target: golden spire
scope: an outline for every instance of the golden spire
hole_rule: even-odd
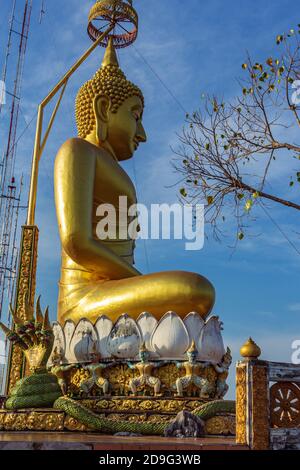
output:
[[[240,353],[242,357],[250,359],[258,359],[261,354],[261,350],[258,345],[254,342],[252,338],[250,337],[246,343],[244,344],[240,350]]]
[[[187,351],[187,353],[198,353],[198,351],[194,340],[193,340],[190,347]]]
[[[36,317],[35,324],[43,324],[44,318],[43,319],[43,314],[41,308],[40,302],[41,298],[41,296],[39,296],[36,303]]]
[[[143,342],[140,347],[140,353],[143,352],[148,352],[147,348],[146,347],[145,342]]]
[[[52,329],[52,327],[49,318],[49,307],[47,307],[44,315],[43,324],[43,328],[41,328],[45,331],[51,331]]]
[[[116,51],[113,45],[113,41],[112,37],[110,37],[108,43],[103,60],[102,64],[102,68],[103,67],[110,65],[113,65],[119,67],[119,64],[117,56]]]

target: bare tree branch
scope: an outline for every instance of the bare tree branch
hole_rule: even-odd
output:
[[[284,161],[292,157],[300,159],[300,142],[291,142],[286,131],[300,126],[300,103],[294,99],[294,83],[300,79],[300,43],[297,34],[292,30],[286,35],[277,36],[277,44],[283,47],[283,52],[280,58],[269,57],[264,64],[253,62],[249,55],[243,67],[247,77],[239,82],[243,93],[232,102],[226,104],[215,97],[208,97],[201,109],[186,117],[186,125],[179,136],[180,146],[174,153],[177,157],[174,161],[174,167],[184,180],[184,186],[180,191],[182,197],[194,202],[200,200],[206,204],[206,220],[212,224],[215,235],[219,238],[221,232],[219,227],[228,215],[236,217],[238,234],[243,228],[246,220],[256,204],[262,205],[264,200],[272,201],[286,207],[300,210],[300,205],[277,194],[272,194],[264,189],[269,183],[270,171],[280,158]],[[300,168],[293,177],[300,183]],[[293,179],[288,185],[294,185]],[[260,169],[256,175],[255,168]]]

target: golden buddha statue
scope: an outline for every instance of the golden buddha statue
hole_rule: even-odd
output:
[[[92,322],[96,321],[100,315],[105,315],[115,322],[124,312],[136,319],[143,311],[150,311],[158,320],[168,311],[173,310],[182,318],[192,311],[197,311],[205,319],[213,307],[215,294],[212,284],[199,274],[180,271],[163,272],[146,275],[142,275],[134,266],[134,252],[135,242],[132,238],[101,240],[96,236],[97,218],[97,207],[101,204],[106,203],[118,208],[119,196],[127,196],[129,206],[137,203],[135,187],[119,162],[132,158],[140,143],[146,142],[146,134],[142,124],[144,105],[144,99],[141,91],[127,79],[120,69],[112,41],[109,42],[102,65],[93,78],[80,89],[76,102],[76,118],[79,137],[70,139],[62,145],[58,153],[55,164],[55,198],[62,249],[61,277],[59,285],[58,320],[63,323],[70,318],[76,323],[83,318],[88,318]]]

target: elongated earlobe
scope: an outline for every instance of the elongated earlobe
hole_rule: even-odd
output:
[[[96,119],[96,133],[98,141],[100,145],[104,143],[107,139],[108,129],[108,114],[110,106],[110,100],[104,95],[100,95],[95,98],[94,103],[94,111]]]

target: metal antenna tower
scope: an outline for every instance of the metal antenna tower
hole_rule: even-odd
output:
[[[16,18],[16,0],[13,0],[11,18],[9,22],[9,28],[8,39],[5,58],[2,75],[2,80],[6,85],[6,95],[10,100],[10,106],[8,116],[8,127],[2,130],[7,136],[1,161],[0,168],[0,318],[2,317],[4,308],[5,300],[11,301],[14,289],[18,251],[16,240],[22,185],[22,181],[18,192],[18,190],[14,174],[15,170],[17,143],[16,138],[20,108],[23,73],[32,9],[32,0],[23,0],[23,5],[21,27]],[[0,117],[3,108],[0,102]],[[18,47],[16,55],[13,48]],[[5,116],[1,119],[2,127]]]

